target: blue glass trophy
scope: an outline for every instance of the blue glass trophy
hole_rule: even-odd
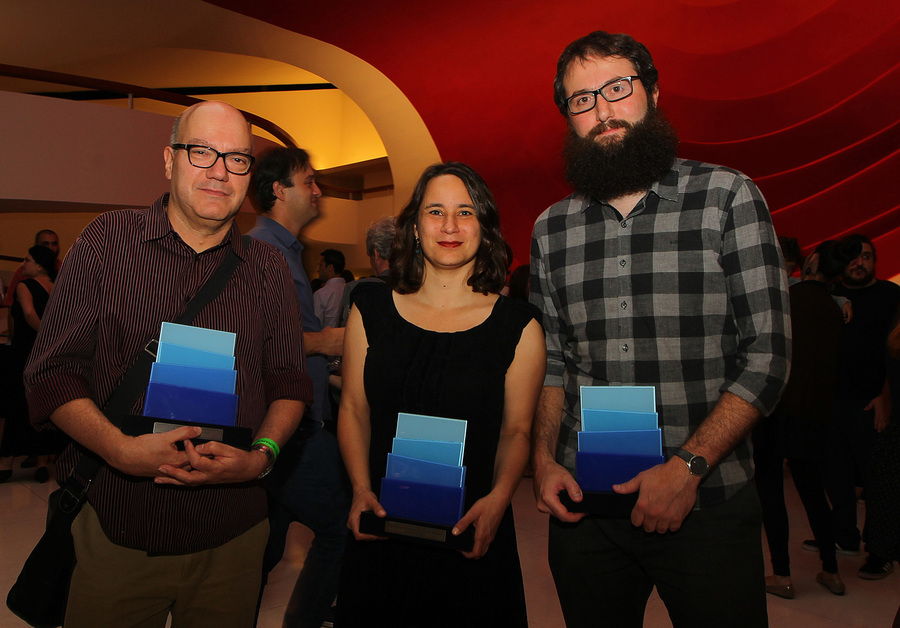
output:
[[[235,393],[236,377],[234,352],[236,337],[233,333],[167,322],[163,321],[156,359],[152,366],[142,415],[128,415],[123,419],[122,430],[127,434],[163,433],[185,425],[199,426],[202,434],[191,441],[195,444],[214,440],[245,449],[250,447],[251,433],[249,428],[236,427],[238,397]]]
[[[578,432],[578,450],[576,454],[576,479],[583,492],[582,502],[573,502],[565,491],[560,492],[560,499],[570,512],[582,512],[610,518],[629,517],[637,499],[637,493],[625,495],[614,493],[612,486],[630,480],[639,473],[664,462],[661,433],[655,403],[655,388],[651,386],[582,386],[581,391],[582,430]]]
[[[399,413],[397,429],[387,461],[386,475],[381,481],[380,502],[388,514],[382,519],[370,511],[361,513],[360,531],[369,534],[437,545],[460,550],[471,550],[474,543],[474,529],[471,525],[459,536],[452,535],[451,530],[464,513],[466,468],[463,463],[467,422],[460,420],[403,413]]]

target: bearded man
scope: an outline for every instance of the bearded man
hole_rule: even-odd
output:
[[[648,49],[630,36],[597,31],[570,44],[559,59],[554,87],[556,104],[570,124],[565,147],[566,174],[576,193],[547,209],[535,223],[532,247],[531,301],[542,310],[548,351],[547,373],[534,427],[535,491],[540,511],[550,513],[549,559],[567,626],[642,626],[646,601],[655,585],[675,625],[765,626],[767,622],[759,505],[753,484],[749,432],[757,420],[774,409],[789,372],[790,336],[786,279],[768,208],[757,187],[741,173],[719,166],[676,158],[677,136],[658,108],[658,73]],[[615,492],[638,496],[629,519],[568,511],[559,498],[562,490],[576,503],[584,498],[574,476],[580,415],[580,386],[654,385],[666,461],[614,487]]]
[[[888,384],[885,357],[888,336],[896,323],[900,296],[900,288],[893,282],[876,278],[876,250],[872,241],[863,234],[851,234],[842,240],[840,246],[846,249],[854,247],[860,252],[846,267],[840,284],[833,292],[850,300],[853,308],[853,318],[843,327],[838,352],[838,365],[829,464],[825,468],[826,489],[831,502],[834,533],[838,554],[859,555],[861,537],[857,524],[856,486],[870,489],[870,469],[877,439],[890,423],[892,403],[895,408],[900,401],[892,400]],[[869,556],[858,572],[859,577],[865,579],[882,579],[894,570],[892,560],[878,551],[879,542],[877,530],[875,539],[867,526],[864,535]],[[818,551],[815,540],[803,542],[803,549]]]

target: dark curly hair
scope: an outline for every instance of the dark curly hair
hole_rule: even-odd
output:
[[[417,293],[422,284],[424,272],[424,256],[417,251],[415,229],[428,184],[438,176],[452,175],[462,180],[473,203],[481,231],[481,242],[477,252],[473,272],[467,283],[475,291],[483,294],[499,293],[505,283],[508,260],[505,243],[501,235],[499,213],[492,193],[480,175],[468,165],[458,162],[446,162],[433,165],[426,169],[419,179],[410,200],[396,219],[396,234],[391,251],[390,264],[390,278],[394,289],[401,294]]]
[[[564,79],[571,63],[576,60],[584,61],[590,58],[620,57],[630,60],[648,95],[652,94],[657,90],[658,71],[653,62],[652,56],[646,47],[628,34],[613,34],[603,31],[595,31],[570,43],[559,57],[554,82],[554,100],[562,115],[568,116]]]

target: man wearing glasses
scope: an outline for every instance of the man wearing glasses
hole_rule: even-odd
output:
[[[68,475],[84,450],[91,450],[105,462],[93,479],[87,502],[72,526],[77,562],[68,599],[65,626],[164,626],[170,614],[173,626],[205,625],[252,626],[261,576],[262,554],[268,535],[265,492],[257,480],[271,470],[278,448],[294,431],[313,392],[302,361],[299,303],[284,258],[275,248],[253,240],[245,245],[233,220],[247,193],[253,159],[251,130],[240,112],[225,103],[205,102],[187,109],[177,120],[163,159],[171,190],[146,210],[108,211],[88,225],[70,251],[48,307],[25,376],[32,421],[41,428],[50,423],[69,434],[77,444],[65,450],[57,466],[61,479]],[[218,266],[232,253],[242,260],[222,291],[194,318],[193,325],[236,333],[237,426],[251,428],[256,442],[249,451],[212,441],[194,446],[189,439],[200,435],[199,427],[185,426],[160,434],[126,435],[100,411],[162,322],[175,320]],[[131,414],[141,414],[141,403],[134,404]]]
[[[542,213],[535,225],[532,247],[531,300],[542,309],[548,350],[547,374],[534,429],[535,492],[540,510],[550,513],[549,558],[567,626],[642,626],[646,602],[655,585],[675,625],[767,625],[759,508],[752,480],[752,459],[748,433],[757,420],[773,410],[788,375],[790,339],[787,292],[779,248],[764,199],[752,181],[734,170],[676,158],[677,135],[658,109],[658,73],[646,48],[631,37],[597,31],[570,44],[559,59],[554,87],[556,104],[570,124],[564,150],[566,175],[576,192]],[[579,389],[583,386],[654,385],[666,461],[613,488],[618,493],[638,496],[629,518],[570,512],[557,495],[564,490],[577,503],[584,497],[574,477],[580,414]]]

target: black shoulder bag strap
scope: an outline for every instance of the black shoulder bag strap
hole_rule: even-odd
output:
[[[111,422],[116,423],[116,418],[127,414],[134,403],[146,387],[155,358],[159,339],[157,334],[146,345],[136,361],[130,368],[102,410]],[[59,510],[67,514],[77,511],[83,502],[92,481],[103,462],[99,456],[85,449],[74,468],[63,484],[63,490],[60,497]],[[216,271],[206,282],[188,304],[187,308],[175,322],[179,324],[190,324],[200,311],[211,301],[222,292],[233,274],[242,261],[232,247]],[[246,252],[250,244],[250,236],[242,236],[242,249]]]

